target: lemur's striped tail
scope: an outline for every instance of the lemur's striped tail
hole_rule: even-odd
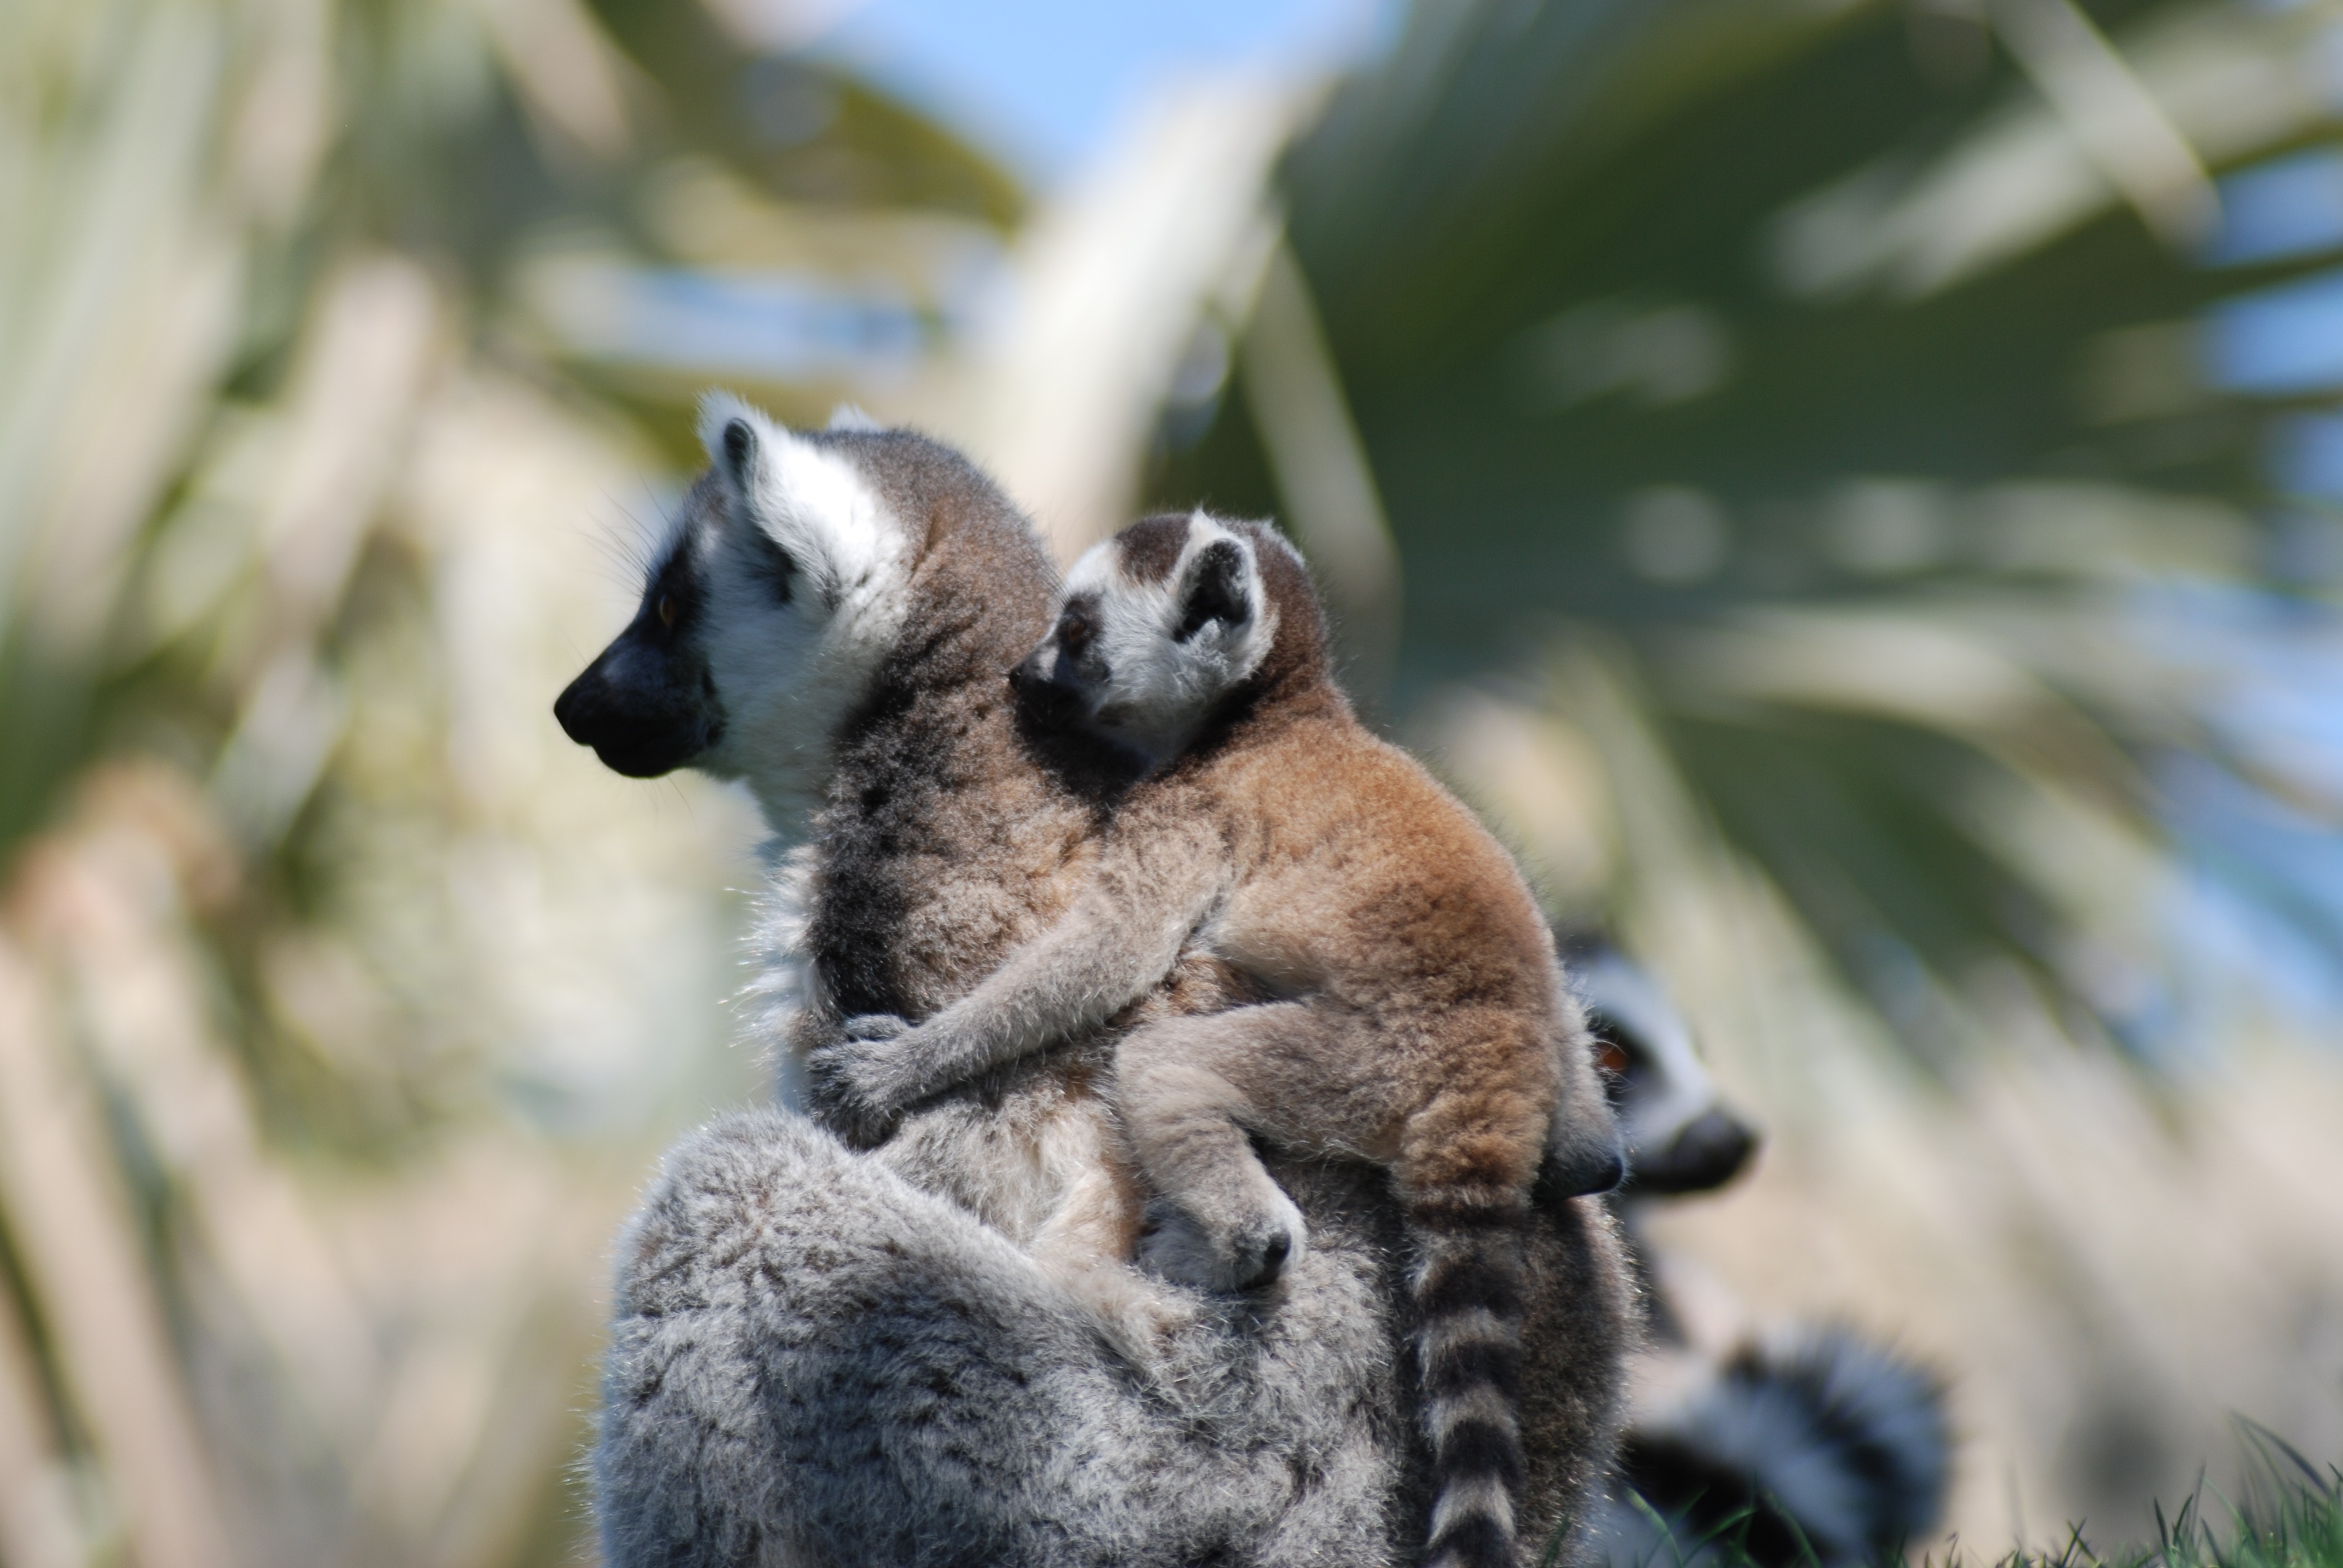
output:
[[[1627,1432],[1613,1492],[1593,1533],[1612,1568],[1640,1568],[1677,1560],[1704,1564],[1719,1555],[1701,1544],[1725,1536],[1735,1542],[1731,1555],[1764,1568],[1846,1568],[1902,1561],[1907,1543],[1925,1539],[1936,1526],[1947,1490],[1952,1444],[1945,1384],[1928,1366],[1843,1328],[1810,1328],[1784,1340],[1743,1345],[1666,1409],[1645,1414]]]
[[[1413,1298],[1425,1425],[1433,1452],[1433,1498],[1424,1562],[1433,1568],[1514,1568],[1517,1506],[1525,1473],[1518,1425],[1526,1206],[1518,1201],[1494,1205],[1413,1205],[1408,1221],[1417,1253]]]

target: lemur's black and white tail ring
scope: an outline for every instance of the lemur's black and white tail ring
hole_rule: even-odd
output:
[[[1521,1390],[1524,1211],[1515,1206],[1461,1206],[1413,1209],[1409,1219],[1419,1255],[1413,1295],[1424,1422],[1433,1453],[1433,1496],[1425,1560],[1435,1568],[1511,1568],[1515,1562],[1518,1503],[1525,1473],[1517,1417]]]

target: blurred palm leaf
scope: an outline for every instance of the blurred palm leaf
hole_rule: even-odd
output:
[[[2328,526],[2276,508],[2266,458],[2290,408],[2343,384],[2343,362],[2319,362],[2278,388],[2235,353],[2237,301],[2334,257],[2343,230],[2258,247],[2219,219],[2207,176],[2330,136],[2335,102],[2318,72],[2335,8],[2181,4],[2070,6],[2063,0],[1890,5],[1571,3],[1422,5],[1387,65],[1352,85],[1286,165],[1291,227],[1408,572],[1401,696],[1426,723],[1425,698],[1459,675],[1536,666],[1564,648],[1572,670],[1609,669],[1716,834],[1767,872],[1859,990],[1924,1051],[1950,1041],[1948,1002],[1987,960],[2014,959],[2122,1038],[2147,1045],[2166,1020],[2152,883],[2167,833],[2166,758],[2214,750],[2208,710],[2222,672],[2174,659],[2208,601],[2148,592],[2157,582],[2222,585],[2230,614],[2286,618],[2263,588],[2294,534]],[[1267,512],[1282,501],[1238,388],[1205,439],[1161,466],[1160,490]],[[1571,719],[1573,679],[1543,681],[1523,700]],[[2130,868],[2113,882],[2083,872],[2086,841]],[[2343,952],[2343,929],[2315,910],[2302,930]],[[1633,919],[1632,875],[1608,912]]]
[[[1021,214],[1023,194],[1004,171],[965,142],[856,79],[801,58],[749,48],[724,33],[704,6],[661,4],[657,0],[595,0],[594,15],[657,85],[679,142],[722,156],[775,197],[836,207],[911,207],[960,214],[1006,227]]]
[[[743,808],[689,784],[634,792],[602,776],[552,725],[549,699],[629,594],[594,538],[655,501],[664,462],[578,384],[594,380],[516,304],[544,234],[584,234],[642,274],[676,264],[715,206],[765,225],[758,243],[882,267],[898,243],[998,226],[1016,195],[990,163],[916,115],[814,68],[757,61],[709,29],[696,7],[639,8],[639,67],[578,0],[28,0],[0,17],[0,1560],[10,1568],[569,1561],[586,1523],[569,1491],[607,1242],[651,1147],[709,1100],[745,1098],[757,1070],[720,1050],[736,909],[724,891]],[[641,399],[665,433],[688,427],[688,397]]]

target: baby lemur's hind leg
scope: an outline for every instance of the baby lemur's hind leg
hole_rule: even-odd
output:
[[[1139,1246],[1141,1265],[1170,1279],[1219,1292],[1270,1282],[1302,1250],[1305,1233],[1299,1211],[1262,1165],[1247,1136],[1248,1128],[1301,1148],[1325,1148],[1328,1128],[1369,1127],[1383,1120],[1380,1105],[1345,1105],[1346,1090],[1326,1063],[1340,1057],[1338,1030],[1302,1003],[1281,1002],[1242,1007],[1213,1015],[1167,1020],[1134,1029],[1118,1046],[1118,1104],[1140,1163],[1159,1198],[1150,1210],[1154,1227]],[[1371,1154],[1346,1138],[1341,1145]]]
[[[1095,1315],[1105,1336],[1133,1362],[1145,1368],[1153,1362],[1169,1334],[1194,1320],[1193,1308],[1131,1268],[1145,1201],[1135,1171],[1121,1150],[1092,1147],[1090,1161],[1071,1173],[1059,1206],[1031,1239],[1027,1249],[1039,1266]]]

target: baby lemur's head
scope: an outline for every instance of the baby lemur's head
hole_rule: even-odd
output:
[[[1013,670],[1011,678],[1054,722],[1081,726],[1127,748],[1155,767],[1180,754],[1229,699],[1280,674],[1315,672],[1325,659],[1322,618],[1303,565],[1291,546],[1262,524],[1217,520],[1201,512],[1148,517],[1087,551],[1069,572],[1049,636]]]

